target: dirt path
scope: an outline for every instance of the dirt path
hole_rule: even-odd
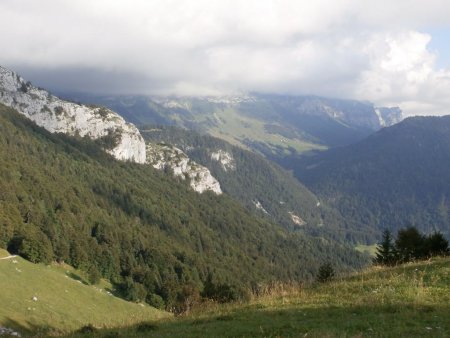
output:
[[[16,255],[11,255],[6,257],[0,258],[0,260],[4,260],[14,258],[18,256]]]

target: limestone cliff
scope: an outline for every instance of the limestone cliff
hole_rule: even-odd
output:
[[[145,143],[138,129],[132,124],[126,122],[121,116],[106,108],[83,105],[63,100],[42,89],[35,87],[14,72],[0,66],[0,102],[16,110],[30,119],[40,126],[53,133],[63,133],[71,135],[87,136],[92,139],[103,139],[101,143],[106,151],[118,159],[142,163],[146,163],[146,154]]]

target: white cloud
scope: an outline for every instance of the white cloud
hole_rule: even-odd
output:
[[[370,61],[370,66],[361,72],[361,76],[355,92],[357,97],[366,97],[381,104],[390,105],[400,105],[408,115],[423,114],[431,114],[435,115],[450,113],[450,100],[445,93],[450,91],[450,72],[446,70],[439,70],[435,69],[436,56],[428,50],[427,46],[431,39],[430,35],[412,31],[395,34],[377,34],[370,39],[364,51]]]
[[[413,0],[379,1],[344,0],[334,1],[262,0],[60,0],[1,0],[0,5],[0,30],[5,33],[0,35],[1,52],[0,63],[23,71],[35,77],[39,84],[61,89],[134,92],[145,93],[206,94],[210,95],[239,90],[336,96],[371,100],[378,104],[400,105],[409,114],[437,114],[450,113],[450,103],[448,99],[450,71],[436,68],[436,55],[427,48],[431,37],[425,33],[427,28],[448,25],[450,4],[447,0]],[[62,76],[74,73],[79,76],[67,78]]]

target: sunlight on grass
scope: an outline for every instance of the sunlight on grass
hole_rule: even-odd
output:
[[[228,108],[223,110],[217,109],[214,114],[218,126],[211,127],[208,132],[213,136],[224,139],[224,140],[233,144],[248,148],[244,143],[245,139],[248,139],[264,143],[271,148],[280,147],[287,150],[289,147],[293,148],[300,153],[312,150],[323,150],[326,148],[317,144],[316,144],[303,141],[298,138],[290,138],[284,137],[278,134],[273,134],[266,131],[264,122],[238,113],[234,108]]]
[[[74,332],[70,337],[282,337],[311,337],[445,337],[450,335],[450,258],[437,258],[424,262],[410,263],[396,267],[372,267],[363,272],[358,273],[323,284],[277,283],[259,287],[258,292],[249,302],[242,303],[220,304],[213,302],[203,302],[188,313],[178,317],[170,317],[164,313],[143,305],[129,303],[108,295],[104,290],[111,286],[106,282],[98,286],[83,285],[83,276],[70,267],[63,265],[44,266],[32,264],[18,258],[0,261],[0,325],[23,329],[27,328],[35,332],[48,332],[59,333],[91,324],[82,331]],[[68,273],[77,274],[81,281],[67,277]]]
[[[142,321],[159,319],[170,315],[146,305],[127,302],[112,295],[107,289],[112,286],[108,283],[104,282],[96,286],[86,285],[83,276],[71,267],[64,265],[51,265],[33,264],[19,257],[0,261],[0,326],[12,327],[21,330],[35,330],[35,328],[46,328],[51,331],[66,331],[73,330],[90,323],[99,327],[113,327],[131,325]]]
[[[375,257],[378,245],[377,244],[367,245],[361,244],[359,244],[355,246],[355,250],[362,253],[367,253],[369,256],[374,257]]]
[[[328,283],[305,286],[298,284],[275,284],[261,290],[261,294],[247,303],[222,305],[214,303],[205,303],[188,314],[171,320],[162,320],[143,327],[137,326],[119,330],[99,331],[104,334],[133,337],[318,337],[450,337],[450,258],[438,258],[425,262],[407,264],[392,268],[373,267],[361,273]],[[84,334],[75,334],[74,337],[93,336]]]

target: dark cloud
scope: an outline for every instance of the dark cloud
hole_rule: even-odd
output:
[[[434,32],[450,23],[447,13],[450,6],[447,0],[433,0],[425,2],[420,0],[374,1],[339,0],[335,1],[257,0],[126,0],[59,0],[3,0],[0,4],[0,30],[9,34],[0,34],[0,43],[3,47],[0,57],[0,64],[17,70],[38,85],[56,91],[87,91],[101,93],[203,95],[215,95],[241,91],[258,91],[297,94],[314,94],[372,100],[377,104],[400,105],[410,114],[425,113],[450,113],[448,70],[435,67],[438,51],[429,49],[430,35],[425,33],[431,26]]]

